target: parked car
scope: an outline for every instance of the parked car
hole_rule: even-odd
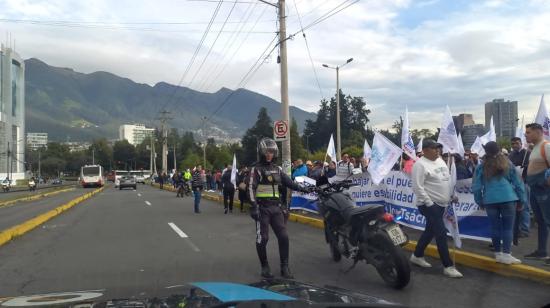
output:
[[[58,178],[57,178],[53,180],[52,181],[52,185],[60,185],[62,184],[62,180]]]

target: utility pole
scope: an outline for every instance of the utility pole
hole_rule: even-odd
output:
[[[151,174],[154,174],[153,169],[153,158],[154,154],[153,149],[153,137],[151,134],[150,141],[150,166],[149,171],[150,169]]]
[[[9,170],[10,154],[10,143],[8,140],[7,147],[7,151],[6,168],[6,176],[9,180]]]
[[[173,154],[174,166],[174,170],[177,170],[176,155],[176,143],[174,143]]]
[[[279,48],[280,62],[281,84],[281,97],[282,109],[281,113],[283,122],[284,120],[288,124],[290,124],[289,117],[289,107],[288,84],[287,54],[286,41],[286,30],[285,0],[279,0],[278,3],[279,32]],[[282,142],[282,163],[283,171],[289,175],[291,174],[291,160],[290,135],[288,138]]]
[[[206,146],[207,142],[205,134],[205,129],[206,121],[207,117],[205,115],[202,120],[203,120],[202,130],[203,140],[203,168],[205,171],[206,167]]]
[[[337,160],[340,161],[341,159],[341,134],[340,115],[340,98],[339,91],[340,93],[339,78],[339,68],[337,65],[336,70],[336,110],[337,138]]]
[[[162,138],[162,171],[163,173],[167,173],[167,167],[168,169],[167,162],[167,155],[168,151],[167,146],[167,130],[166,123],[167,121],[172,119],[169,115],[171,112],[164,110],[159,113],[161,114],[159,118],[161,122]]]
[[[38,156],[38,177],[40,180],[41,176],[41,152],[39,149]]]
[[[95,150],[92,146],[92,165],[95,165]]]

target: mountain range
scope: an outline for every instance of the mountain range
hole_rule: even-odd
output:
[[[240,138],[248,128],[254,124],[260,107],[265,107],[273,120],[279,119],[281,106],[279,102],[261,94],[244,89],[231,90],[224,87],[213,93],[200,92],[186,87],[179,87],[162,81],[153,86],[137,83],[129,79],[106,72],[100,71],[88,74],[77,72],[72,69],[51,66],[35,58],[25,60],[26,132],[47,132],[51,141],[88,141],[100,137],[111,139],[117,139],[120,124],[142,123],[149,127],[158,125],[159,111],[163,108],[170,111],[168,125],[173,128],[197,132],[201,131],[203,117],[211,117],[204,128],[207,136],[225,140]],[[307,119],[313,119],[316,114],[291,106],[290,115],[295,118],[301,131]]]

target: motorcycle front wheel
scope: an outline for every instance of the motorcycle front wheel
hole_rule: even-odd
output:
[[[385,283],[395,289],[401,289],[408,285],[410,278],[410,264],[408,259],[400,246],[395,246],[394,244],[387,234],[379,232],[369,239],[368,246],[369,247],[368,251],[363,251],[364,255],[369,254],[374,254],[373,257],[375,261],[373,264]]]

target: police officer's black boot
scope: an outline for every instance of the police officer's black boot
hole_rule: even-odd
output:
[[[283,263],[282,265],[281,263],[281,276],[286,279],[294,279],[294,277],[291,272],[288,265]]]
[[[265,278],[270,279],[274,278],[274,276],[271,272],[270,268],[268,264],[264,264],[266,265],[262,265],[261,274],[261,276]]]

